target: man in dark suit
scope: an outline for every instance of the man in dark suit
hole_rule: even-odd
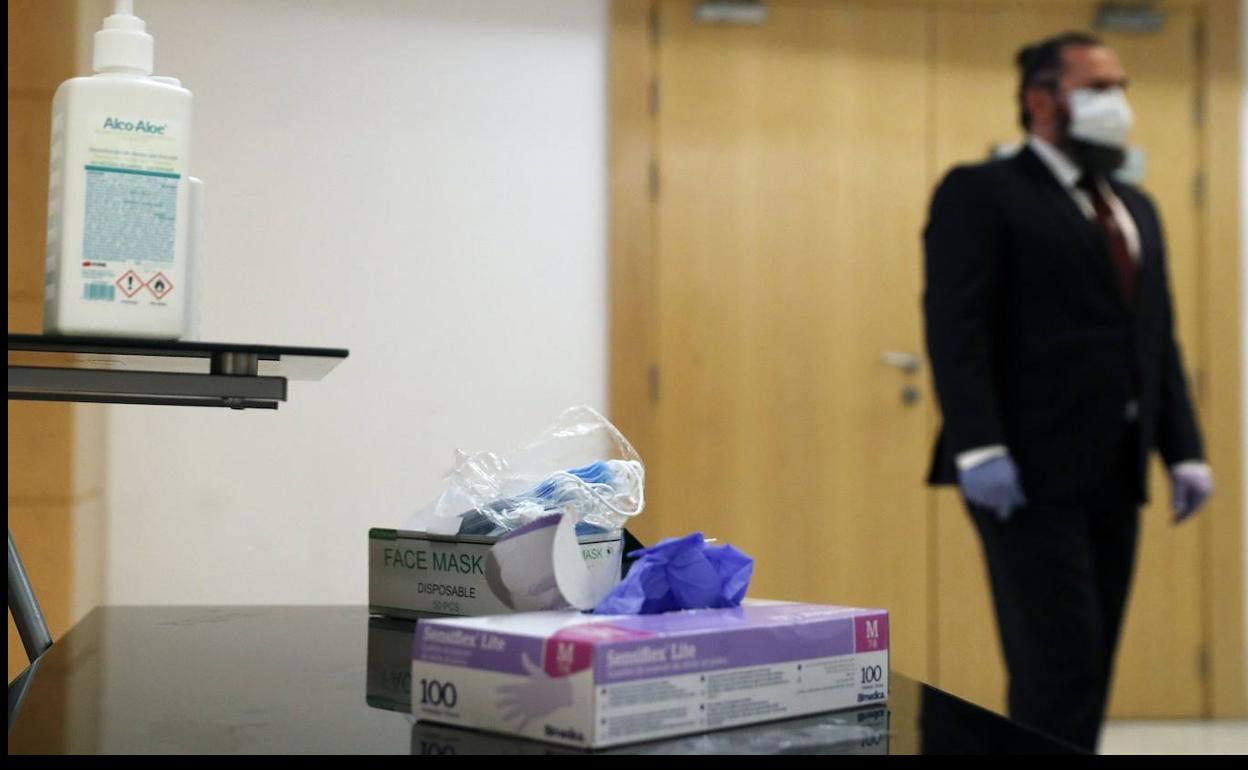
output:
[[[1025,48],[1019,55],[1021,120],[1028,134],[1026,146],[1011,158],[954,168],[935,192],[925,233],[926,283],[924,298],[927,344],[943,418],[929,482],[959,485],[982,541],[1009,678],[1008,706],[1012,717],[1091,751],[1096,748],[1136,552],[1139,506],[1146,500],[1148,456],[1157,447],[1170,470],[1176,524],[1201,506],[1213,488],[1176,343],[1161,222],[1147,195],[1111,175],[1122,164],[1131,115],[1125,96],[1126,75],[1115,53],[1092,36],[1070,33]]]

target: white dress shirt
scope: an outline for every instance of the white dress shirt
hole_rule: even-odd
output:
[[[1088,219],[1095,220],[1096,214],[1093,202],[1086,192],[1077,186],[1084,173],[1078,165],[1059,149],[1047,141],[1035,135],[1029,135],[1027,144],[1053,174]],[[1097,181],[1102,196],[1114,215],[1116,222],[1126,241],[1131,258],[1138,263],[1141,253],[1139,231],[1127,208],[1104,180]],[[996,458],[1008,455],[1008,449],[1003,445],[993,445],[978,448],[959,453],[956,458],[958,468],[964,471]],[[1172,470],[1187,467],[1199,466],[1203,469],[1209,467],[1201,461],[1185,461],[1172,466]]]
[[[1096,214],[1094,204],[1086,192],[1077,185],[1084,173],[1066,154],[1045,140],[1033,135],[1028,137],[1028,145],[1050,170],[1089,220],[1095,220]],[[1097,184],[1101,194],[1113,213],[1116,222],[1126,241],[1131,258],[1138,263],[1141,250],[1138,229],[1127,208],[1103,179],[1098,179]]]

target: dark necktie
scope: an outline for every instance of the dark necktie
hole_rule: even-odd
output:
[[[1112,209],[1102,194],[1100,187],[1092,175],[1085,175],[1078,181],[1078,187],[1088,195],[1094,206],[1096,222],[1106,242],[1111,259],[1118,277],[1123,296],[1128,303],[1132,301],[1136,279],[1136,265],[1131,255],[1126,238],[1120,227]]]

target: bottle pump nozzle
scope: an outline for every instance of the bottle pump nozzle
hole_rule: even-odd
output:
[[[104,19],[102,30],[95,32],[94,44],[93,68],[96,73],[115,72],[149,75],[153,72],[154,46],[153,37],[147,33],[144,21],[134,15],[133,0],[114,0],[114,13]]]

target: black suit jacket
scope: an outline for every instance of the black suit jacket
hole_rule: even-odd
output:
[[[943,418],[929,479],[934,484],[957,482],[955,458],[961,452],[993,444],[1005,444],[1018,466],[1024,490],[1030,501],[1067,502],[1093,492],[1120,467],[1124,443],[1133,439],[1125,412],[1134,401],[1138,414],[1131,459],[1138,468],[1138,500],[1146,500],[1148,455],[1155,446],[1168,463],[1204,457],[1173,330],[1173,317],[1162,228],[1152,201],[1139,189],[1113,181],[1112,187],[1129,211],[1139,231],[1141,253],[1133,302],[1125,301],[1103,236],[1035,153],[1026,148],[1011,158],[954,168],[936,189],[924,235],[926,280],[924,306],[927,346]]]

